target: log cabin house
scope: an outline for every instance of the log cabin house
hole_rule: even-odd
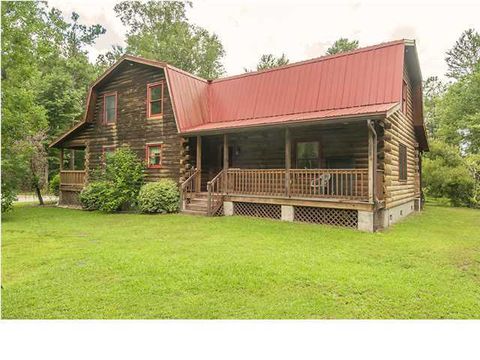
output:
[[[78,205],[78,194],[88,181],[91,172],[104,166],[106,156],[120,146],[127,145],[145,160],[147,181],[169,178],[179,182],[182,197],[181,210],[186,213],[210,215],[243,215],[346,226],[368,231],[384,228],[421,208],[421,153],[428,150],[423,120],[422,82],[415,42],[411,40],[399,40],[335,55],[317,58],[272,69],[212,80],[203,79],[164,63],[126,55],[111,67],[89,88],[85,118],[50,145],[61,149],[61,192],[59,204],[66,206]]]

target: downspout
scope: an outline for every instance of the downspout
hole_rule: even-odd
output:
[[[373,182],[372,187],[374,203],[375,208],[377,207],[378,203],[378,199],[376,190],[377,180],[377,160],[378,156],[377,151],[377,135],[374,124],[374,121],[370,119],[367,120],[367,125],[370,131],[372,132],[374,140],[373,143]]]

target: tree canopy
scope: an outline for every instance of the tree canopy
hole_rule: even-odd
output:
[[[430,141],[430,152],[426,154],[424,165],[424,182],[427,193],[433,196],[449,198],[454,205],[480,206],[480,59],[479,52],[480,46],[478,33],[472,29],[463,32],[453,48],[447,52],[446,60],[448,68],[446,75],[453,80],[447,83],[440,81],[438,77],[430,77],[423,83],[424,95],[424,112],[427,130]]]
[[[453,47],[453,48],[448,51],[445,59],[448,67],[447,76],[457,80],[463,77],[471,74],[478,69],[480,61],[480,34],[473,29],[469,29],[464,31]]]
[[[359,43],[358,40],[350,40],[346,38],[341,38],[337,40],[336,40],[332,46],[327,49],[326,54],[328,55],[332,55],[357,49],[359,47]]]
[[[256,67],[257,70],[262,70],[274,68],[285,65],[289,64],[289,60],[284,53],[280,57],[276,57],[272,54],[266,54],[262,55]]]
[[[127,28],[126,41],[127,45],[125,51],[130,54],[167,62],[183,70],[208,79],[214,79],[225,73],[221,61],[225,53],[217,34],[209,33],[206,29],[190,23],[186,15],[186,8],[192,6],[190,2],[171,1],[173,2],[153,1],[144,2],[136,1],[124,1],[115,5],[114,10],[122,22]],[[106,60],[110,62],[120,54],[119,48],[115,48],[100,61]]]
[[[84,110],[85,95],[88,85],[96,76],[96,67],[89,62],[85,47],[92,44],[106,30],[99,25],[87,26],[80,23],[78,14],[73,13],[70,21],[66,21],[55,7],[51,9],[44,3],[36,2],[4,2],[2,6],[2,179],[2,208],[8,209],[8,202],[4,200],[4,194],[12,194],[21,187],[31,186],[36,190],[45,185],[47,178],[47,155],[46,146],[51,138],[62,132],[81,116]]]

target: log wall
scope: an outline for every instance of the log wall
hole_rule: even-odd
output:
[[[132,62],[124,62],[106,82],[97,88],[97,97],[95,102],[93,122],[64,143],[63,147],[84,146],[88,143],[88,150],[86,156],[89,174],[104,166],[103,151],[103,146],[113,146],[117,148],[127,144],[136,153],[141,160],[145,160],[146,154],[146,143],[162,143],[162,168],[145,169],[147,181],[153,181],[163,178],[169,178],[177,182],[180,177],[180,159],[183,148],[182,140],[178,134],[169,93],[166,84],[164,90],[163,119],[147,119],[146,111],[147,105],[147,84],[165,80],[164,70]],[[115,124],[107,126],[103,124],[103,95],[109,92],[117,92],[117,119]]]
[[[383,151],[385,176],[384,179],[385,201],[386,208],[391,208],[402,204],[420,196],[419,165],[419,156],[418,145],[415,134],[413,119],[413,98],[412,85],[407,68],[405,68],[404,77],[407,83],[407,110],[405,114],[399,109],[385,119],[385,123]],[[403,181],[399,180],[399,144],[404,144],[407,148],[407,180]]]

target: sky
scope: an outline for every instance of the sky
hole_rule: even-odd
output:
[[[188,10],[188,17],[191,22],[217,34],[225,48],[226,54],[223,60],[227,76],[242,73],[244,68],[254,68],[262,54],[271,53],[279,56],[284,52],[291,62],[304,60],[324,55],[327,48],[337,39],[341,37],[358,40],[361,47],[403,38],[416,40],[423,78],[434,75],[443,77],[446,71],[445,54],[453,45],[463,31],[471,27],[480,32],[480,0],[434,1],[380,1],[360,1],[356,0],[336,1],[251,1],[223,1],[202,0],[193,2],[193,8]],[[85,0],[81,1],[51,0],[49,4],[61,10],[66,17],[73,11],[79,13],[81,22],[88,25],[99,23],[108,31],[89,49],[91,61],[95,61],[97,55],[108,51],[113,44],[124,45],[126,29],[115,15],[113,8],[117,0]]]

